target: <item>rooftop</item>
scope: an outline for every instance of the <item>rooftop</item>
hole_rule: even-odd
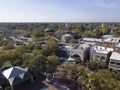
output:
[[[117,38],[106,38],[108,39],[104,39],[103,41],[108,42],[113,42],[117,43],[119,39]]]
[[[71,31],[69,30],[60,30],[57,32],[66,32],[66,33]]]
[[[26,70],[21,68],[17,66],[16,67],[12,67],[4,71],[3,72],[3,76],[4,74],[6,78],[9,79],[9,78],[17,76],[19,74],[27,72],[26,71]]]
[[[67,45],[63,46],[60,46],[61,49],[67,52],[72,51],[70,50],[74,47]]]
[[[110,58],[110,59],[115,60],[120,60],[120,53],[114,52],[113,52]]]
[[[112,38],[112,35],[104,35],[100,37],[103,39]]]
[[[80,38],[79,41],[83,41],[94,42],[102,42],[102,39],[93,38],[89,38],[85,37],[84,38]]]
[[[91,52],[103,53],[106,54],[110,52],[111,51],[113,51],[113,48],[108,48],[101,46],[94,46],[91,48]]]
[[[64,37],[70,37],[74,35],[69,34],[65,34],[61,36]]]
[[[85,50],[90,47],[88,44],[78,44],[74,46],[73,49],[81,50]]]

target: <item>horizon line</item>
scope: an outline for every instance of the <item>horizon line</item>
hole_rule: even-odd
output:
[[[91,22],[93,21],[89,22],[90,21],[86,22],[87,21],[83,22],[85,21],[81,22],[70,22],[72,21],[68,22],[63,22],[65,21],[61,22],[48,22],[50,21],[46,22],[42,22],[36,21],[37,22],[32,21],[34,22],[26,21],[18,22],[20,21],[13,22],[15,21],[11,22],[13,21],[9,22],[4,22],[0,21],[0,23],[120,23],[120,20],[119,22],[117,21],[104,21],[106,22],[100,21],[95,21]]]

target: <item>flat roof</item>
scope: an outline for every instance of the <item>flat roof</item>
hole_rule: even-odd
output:
[[[95,42],[102,42],[102,39],[92,38],[83,37],[83,38],[78,39],[81,41],[82,41]]]
[[[115,60],[119,60],[120,62],[120,53],[116,52],[113,52],[110,58],[110,59]]]
[[[93,46],[92,48],[91,46],[91,51],[94,52],[107,54],[108,53],[111,51],[113,51],[113,48],[108,48],[101,46]]]
[[[81,50],[85,50],[90,47],[88,44],[77,44],[77,45],[72,48],[74,49]]]
[[[103,39],[112,38],[112,35],[102,35],[101,38]]]
[[[117,38],[106,38],[108,39],[104,39],[103,41],[108,42],[113,42],[117,43],[119,39]]]

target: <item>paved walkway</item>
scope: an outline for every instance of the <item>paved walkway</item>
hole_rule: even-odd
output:
[[[71,90],[69,88],[59,83],[54,81],[52,84],[50,84],[45,81],[42,83],[46,84],[39,90]]]
[[[43,81],[44,85],[40,90],[60,90],[60,89],[53,85],[48,83],[45,81]]]

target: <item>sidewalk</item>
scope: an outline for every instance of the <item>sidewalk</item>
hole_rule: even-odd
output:
[[[63,85],[56,81],[55,83],[55,81],[51,84],[50,84],[45,81],[42,83],[46,84],[39,90],[71,90],[69,88]]]

